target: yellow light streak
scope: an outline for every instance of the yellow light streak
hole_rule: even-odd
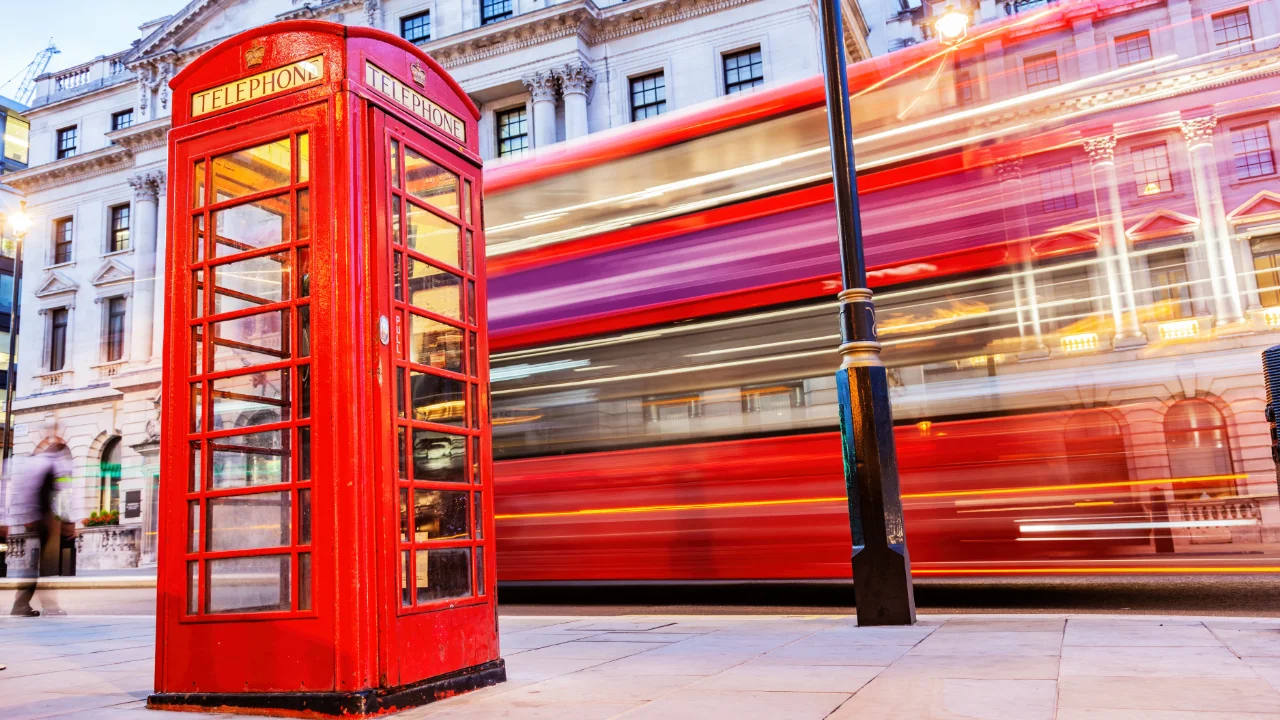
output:
[[[494,519],[499,520],[646,513],[653,512],[796,505],[847,502],[846,496],[705,503],[636,506],[525,513],[496,514]],[[1137,484],[1147,485],[1171,483],[1207,482],[1230,479],[1246,479],[1248,474],[1238,474],[1096,483],[948,491],[925,493],[903,493],[902,499],[929,499],[947,497],[1023,494],[1030,493],[1125,487]]]
[[[1114,505],[1114,501],[1094,501],[1090,502],[1080,502],[1074,503],[1074,507],[1084,507],[1107,506]]]

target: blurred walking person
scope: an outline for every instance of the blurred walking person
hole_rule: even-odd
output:
[[[37,590],[39,577],[49,570],[51,574],[56,573],[61,553],[61,523],[54,512],[54,501],[59,480],[71,477],[72,469],[70,454],[66,446],[58,439],[31,457],[15,475],[10,492],[8,525],[11,532],[34,531],[40,539],[40,556],[36,564],[36,575],[19,588],[10,616],[31,617],[66,614],[58,606],[54,592],[50,589],[42,589],[40,595],[41,610],[32,609],[31,602]]]

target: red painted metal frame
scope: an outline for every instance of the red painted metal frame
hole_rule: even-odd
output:
[[[370,707],[370,689],[391,690],[445,676],[440,692],[455,692],[469,686],[448,674],[484,664],[490,683],[498,656],[492,556],[486,564],[484,596],[465,607],[420,612],[399,619],[396,567],[383,557],[394,553],[397,512],[393,455],[384,448],[389,423],[387,356],[378,343],[378,317],[390,295],[391,274],[375,253],[385,228],[379,183],[373,116],[394,118],[401,129],[455,170],[474,179],[476,298],[481,314],[485,296],[477,126],[479,114],[473,103],[433,60],[405,41],[375,30],[309,21],[291,21],[264,26],[231,38],[194,61],[173,80],[174,128],[170,133],[166,327],[164,355],[162,446],[161,535],[157,608],[156,699],[201,695],[217,699],[255,693],[330,694],[325,701]],[[290,357],[252,367],[252,372],[311,365],[311,418],[298,418],[300,383],[294,370],[290,419],[251,428],[255,432],[311,427],[311,479],[242,489],[189,493],[190,440],[205,442],[204,475],[212,471],[207,442],[237,433],[235,429],[212,429],[209,396],[204,399],[202,432],[192,432],[190,384],[236,375],[238,371],[211,372],[212,344],[204,331],[205,373],[193,376],[192,326],[210,327],[214,270],[228,258],[213,258],[212,211],[276,195],[292,198],[305,186],[310,196],[311,238],[235,254],[233,260],[290,252],[310,243],[310,293],[261,307],[290,312],[291,348],[298,348],[298,309],[310,305],[310,358]],[[295,571],[289,612],[188,615],[186,561],[287,554],[295,567],[299,551],[311,553],[311,609],[298,609]],[[297,489],[310,490],[312,507],[311,545],[210,553],[202,540],[194,552],[187,552],[187,501],[282,490],[293,492],[290,539],[298,540]],[[194,210],[190,205],[194,161],[303,132],[310,138],[310,177],[300,184],[295,170],[287,186]],[[322,54],[323,78],[317,83],[192,119],[191,94]],[[363,69],[367,59],[463,120],[467,142],[460,143],[364,85]],[[492,504],[488,421],[467,433],[484,438],[477,490]],[[194,216],[203,216],[207,259],[191,265]],[[206,309],[194,318],[194,270],[202,268]],[[487,399],[488,363],[478,364],[476,396]],[[483,314],[475,321],[479,353],[487,352]],[[262,312],[259,306],[211,316],[214,321]],[[492,512],[485,512],[485,548],[492,537]],[[425,82],[417,86],[410,65],[425,69]],[[271,707],[274,714],[295,714],[287,708]],[[296,434],[288,447],[297,454]],[[295,263],[290,282],[299,280]]]

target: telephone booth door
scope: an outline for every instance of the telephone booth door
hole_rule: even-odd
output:
[[[398,570],[385,576],[399,581],[385,596],[394,599],[386,613],[399,649],[388,657],[388,669],[403,684],[439,674],[442,667],[473,666],[491,657],[496,647],[496,612],[486,587],[493,572],[490,485],[488,414],[484,379],[488,376],[483,282],[483,255],[478,167],[443,148],[421,132],[378,109],[371,110],[370,137],[375,204],[383,210],[374,252],[377,271],[385,280],[375,301],[389,329],[389,340],[381,350],[385,381],[381,412],[385,457],[381,481],[388,488],[382,560]],[[436,646],[438,633],[451,634],[442,659]]]

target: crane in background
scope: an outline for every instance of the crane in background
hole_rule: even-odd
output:
[[[25,105],[30,103],[36,89],[35,80],[46,71],[53,55],[61,53],[51,38],[47,47],[38,52],[30,64],[7,82],[0,89],[9,85],[21,75],[22,80],[13,99]]]

